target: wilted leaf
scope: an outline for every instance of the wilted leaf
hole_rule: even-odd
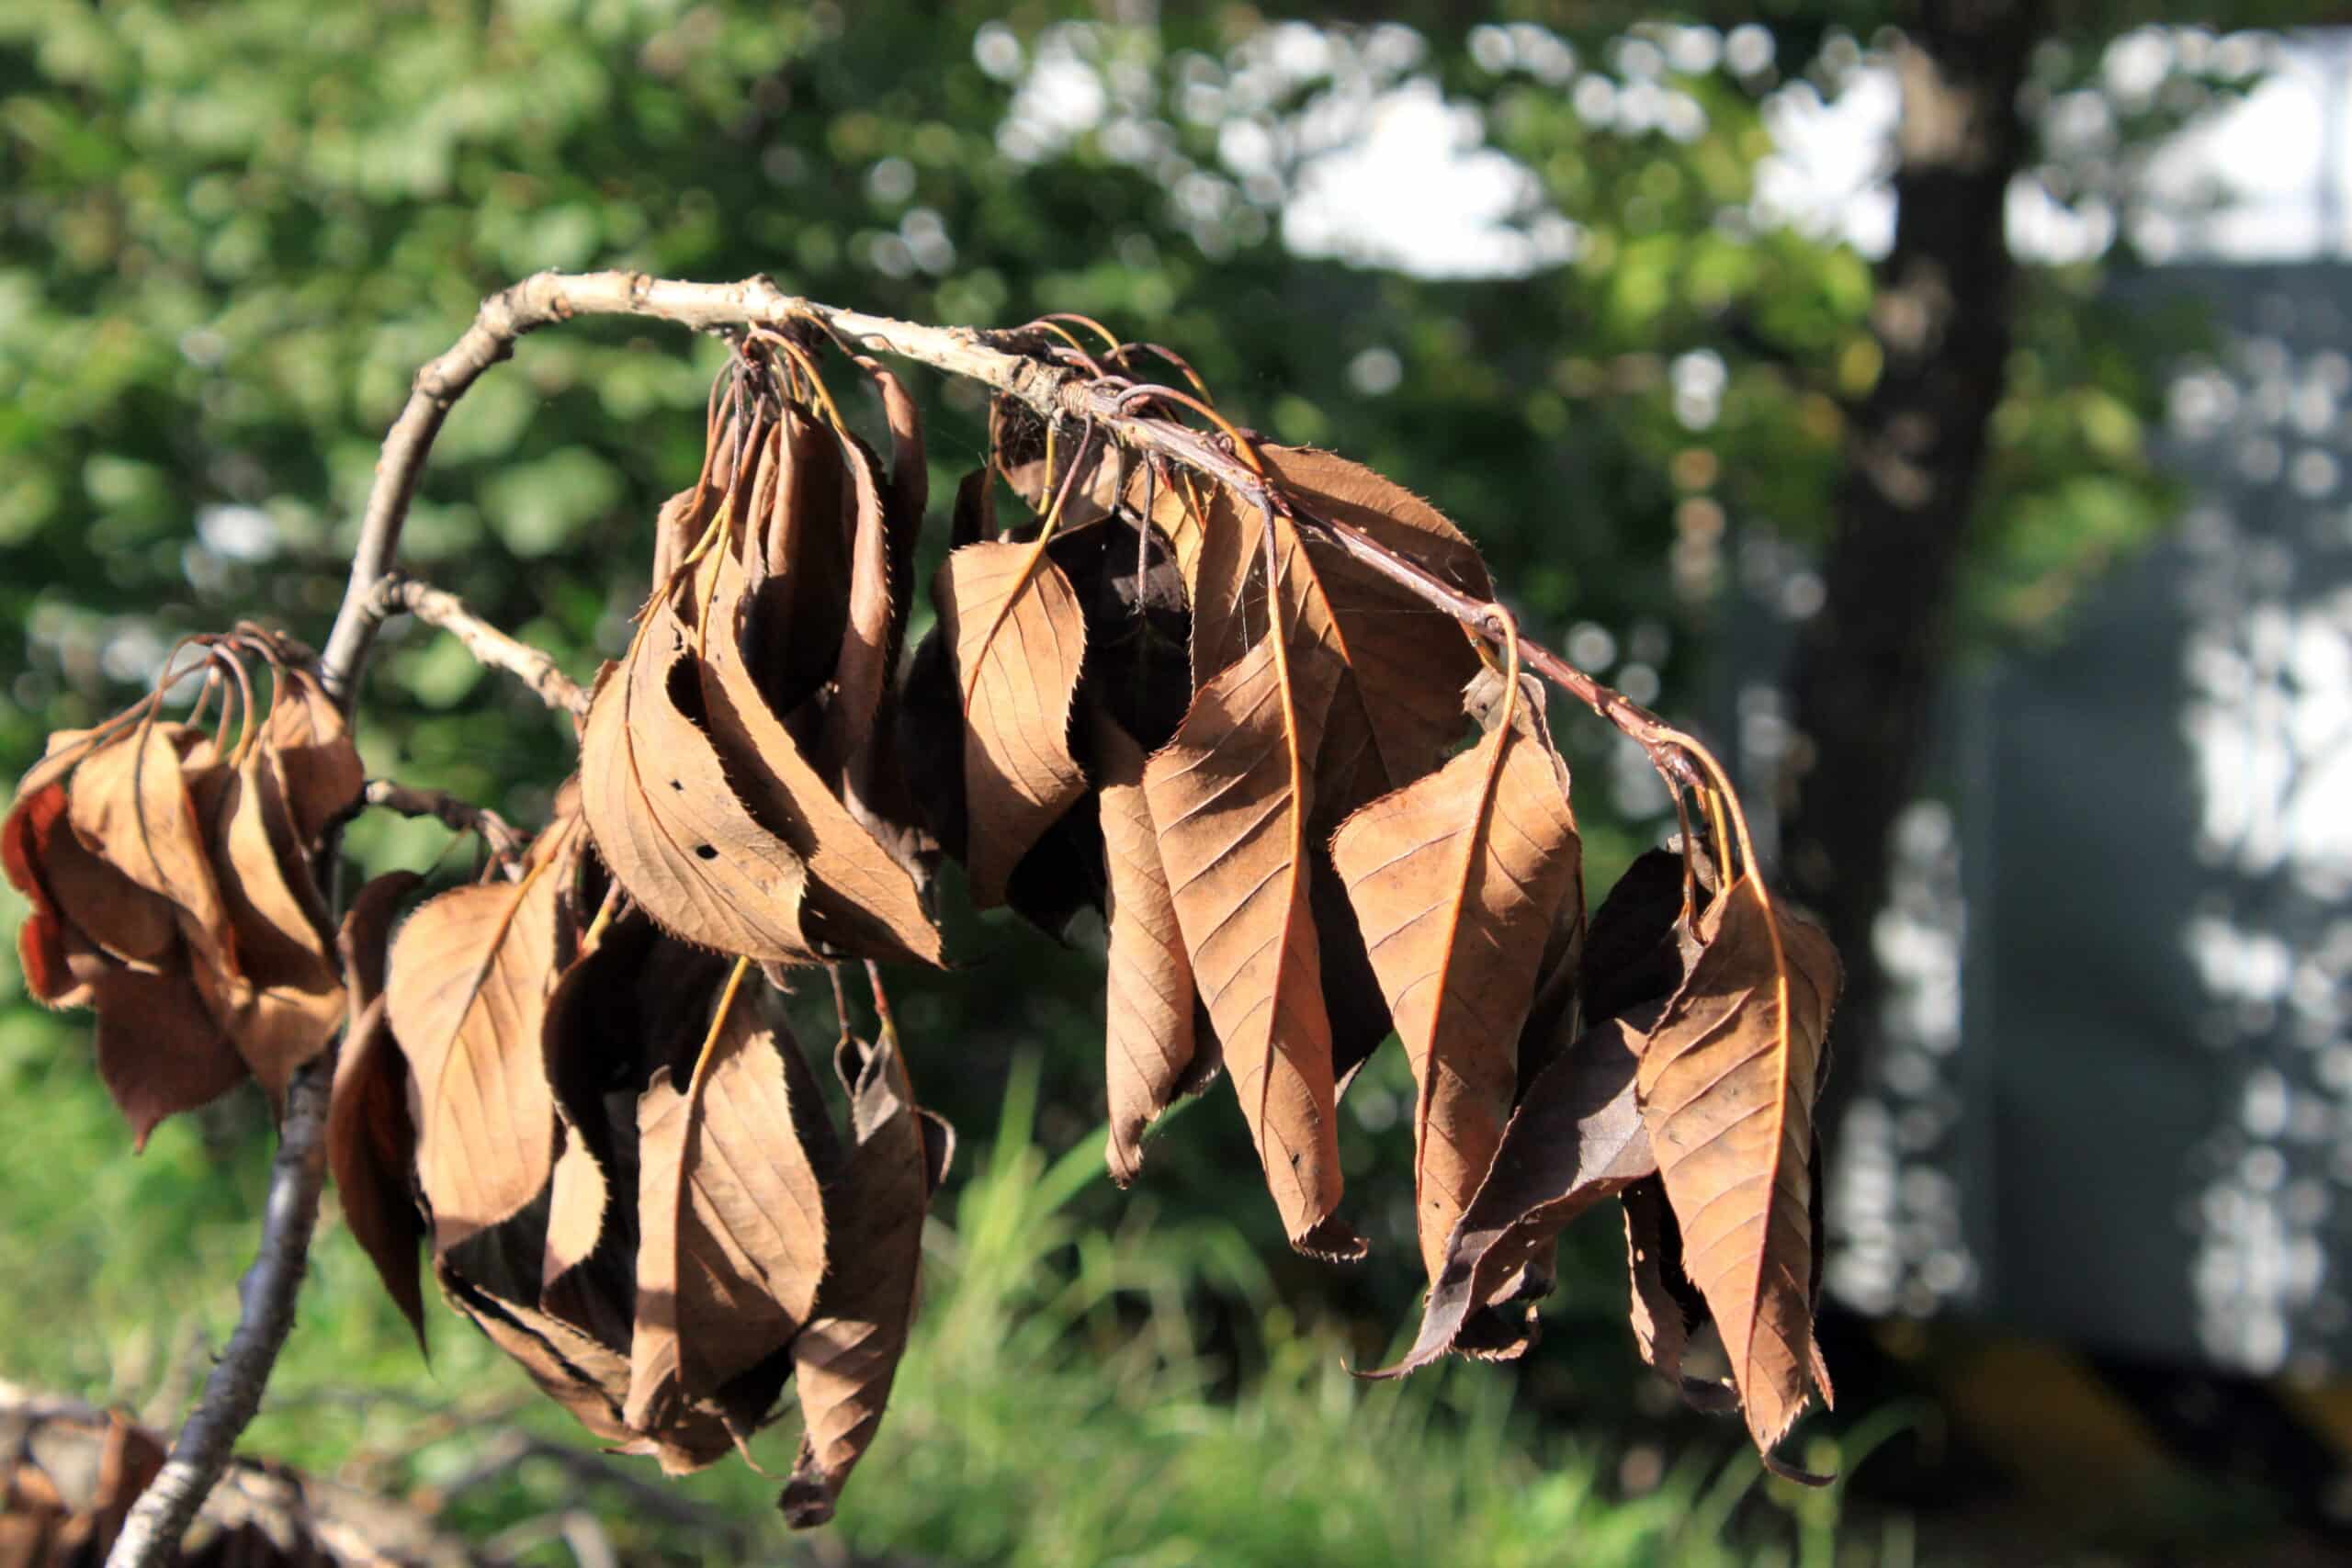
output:
[[[1561,769],[1537,726],[1507,722],[1437,772],[1367,805],[1341,825],[1330,846],[1417,1083],[1415,1190],[1418,1230],[1429,1277],[1437,1281],[1453,1225],[1491,1165],[1518,1088],[1515,1052],[1548,937],[1579,875],[1577,840]]]
[[[704,721],[738,796],[760,827],[771,830],[807,867],[806,895],[800,922],[804,934],[824,948],[870,957],[940,962],[939,937],[910,874],[827,786],[763,696],[740,654],[744,581],[733,558],[722,552],[712,557],[705,654],[696,663]]]
[[[162,1118],[209,1102],[245,1077],[245,1066],[194,984],[177,905],[141,886],[85,847],[72,827],[66,775],[103,740],[131,745],[131,730],[123,728],[111,735],[53,736],[48,757],[27,775],[0,829],[0,864],[33,908],[18,931],[18,953],[28,990],[48,1007],[95,1006],[98,1015],[95,1043],[99,1074],[141,1145]]]
[[[1272,1193],[1294,1246],[1313,1254],[1343,1257],[1360,1254],[1363,1244],[1332,1217],[1343,1188],[1337,1146],[1331,1031],[1323,998],[1306,836],[1310,784],[1305,770],[1334,672],[1318,660],[1296,673],[1283,640],[1269,635],[1243,660],[1203,687],[1174,739],[1146,765],[1145,791],[1184,942]]]
[[[1413,1348],[1396,1366],[1369,1376],[1396,1377],[1427,1365],[1454,1346],[1471,1314],[1505,1294],[1501,1287],[1552,1237],[1592,1203],[1656,1171],[1633,1089],[1641,1021],[1614,1019],[1595,1026],[1538,1077],[1505,1130],[1488,1171],[1447,1240]]]
[[[1194,987],[1142,783],[1146,760],[1140,748],[1112,718],[1096,709],[1091,716],[1109,896],[1105,1035],[1110,1126],[1107,1156],[1112,1177],[1124,1187],[1138,1173],[1143,1130],[1195,1078]]]
[[[1644,1048],[1637,1082],[1642,1106],[1668,1198],[1682,1222],[1685,1268],[1709,1303],[1730,1359],[1752,1435],[1767,1455],[1802,1413],[1812,1383],[1810,1274],[1815,1240],[1809,1208],[1813,1103],[1823,1042],[1841,977],[1834,949],[1812,923],[1770,905],[1753,875],[1743,875],[1715,897],[1698,923],[1699,956]]]
[[[413,872],[396,871],[373,879],[359,890],[345,917],[339,937],[352,1022],[338,1055],[323,1143],[346,1225],[372,1262],[388,1293],[411,1325],[422,1350],[426,1344],[418,1253],[425,1230],[410,1189],[417,1136],[408,1106],[408,1065],[390,1032],[383,1002],[389,929],[399,905],[423,880]]]
[[[262,748],[274,754],[300,857],[296,865],[307,879],[309,855],[317,849],[328,826],[349,812],[358,803],[365,786],[364,769],[340,710],[310,670],[287,659],[289,654],[308,660],[307,651],[281,642],[272,704],[263,730]]]
[[[795,1128],[808,1111],[794,1105],[784,1053],[799,1049],[779,1026],[762,1021],[752,998],[729,990],[708,1047],[682,1094],[665,1068],[657,1071],[639,1104],[638,1313],[626,1417],[639,1428],[662,1425],[682,1397],[707,1395],[786,1346],[812,1311],[826,1258],[825,1214],[818,1178]]]
[[[969,827],[966,843],[974,902],[983,908],[1001,903],[1014,865],[1085,791],[1087,780],[1069,750],[1071,702],[1080,673],[1086,647],[1085,618],[1065,575],[1035,547],[987,540],[953,551],[933,581],[933,594],[964,710],[963,774]]]
[[[926,1138],[927,1118],[918,1110],[896,1037],[886,1025],[876,1043],[844,1041],[838,1065],[850,1093],[854,1143],[839,1180],[827,1191],[827,1230],[833,1237],[813,1316],[792,1344],[805,1427],[797,1467],[778,1502],[795,1529],[829,1520],[842,1485],[877,1431],[912,1319],[918,1289],[923,1215],[946,1155]]]
[[[1638,1349],[1645,1362],[1681,1393],[1687,1404],[1711,1413],[1729,1413],[1739,1406],[1736,1391],[1724,1385],[1683,1376],[1682,1365],[1691,1326],[1706,1317],[1705,1304],[1684,1273],[1680,1232],[1659,1179],[1654,1176],[1630,1185],[1620,1194],[1627,1237],[1630,1288],[1629,1317]]]
[[[563,841],[534,846],[531,863],[520,881],[458,888],[428,901],[406,922],[392,948],[387,998],[390,1021],[416,1084],[418,1177],[433,1219],[438,1254],[516,1213],[539,1195],[551,1175],[556,1117],[543,1063],[541,1033],[563,946],[562,896],[580,851],[578,820],[567,818],[547,830]]]
[[[734,1441],[718,1412],[702,1405],[681,1411],[676,1421],[652,1432],[639,1432],[622,1418],[622,1401],[630,1376],[628,1361],[620,1353],[529,1305],[494,1296],[455,1274],[445,1258],[436,1263],[436,1277],[449,1303],[472,1320],[499,1348],[521,1365],[537,1385],[592,1433],[623,1453],[654,1454],[667,1474],[685,1473],[703,1467],[727,1453]]]
[[[195,805],[207,828],[205,847],[215,874],[221,908],[233,937],[239,974],[221,988],[226,1030],[275,1105],[280,1102],[294,1071],[323,1049],[344,1020],[345,991],[329,947],[330,920],[298,844],[295,822],[273,750],[257,745],[232,767],[208,769],[195,782]]]

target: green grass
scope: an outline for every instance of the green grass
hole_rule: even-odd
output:
[[[1098,1135],[1052,1156],[1033,1139],[1035,1073],[1014,1073],[1000,1124],[932,1226],[925,1309],[879,1440],[852,1481],[828,1546],[791,1540],[769,1506],[776,1483],[731,1461],[675,1485],[727,1528],[683,1529],[544,1461],[528,1461],[450,1502],[446,1519],[478,1537],[560,1507],[592,1507],[628,1561],[875,1561],[1006,1564],[1555,1564],[1588,1568],[1880,1562],[1878,1542],[1837,1553],[1838,1499],[1757,1484],[1756,1461],[1725,1447],[1684,1458],[1639,1496],[1622,1495],[1616,1454],[1600,1440],[1542,1431],[1513,1412],[1510,1374],[1466,1365],[1387,1385],[1351,1378],[1338,1339],[1295,1325],[1237,1232],[1220,1222],[1157,1220],[1142,1202],[1111,1233],[1081,1231],[1068,1205],[1101,1175]],[[138,1408],[175,1380],[181,1399],[231,1325],[267,1161],[256,1105],[167,1124],[135,1159],[84,1057],[82,1020],[44,1018],[0,999],[0,1376]],[[587,1440],[458,1319],[435,1310],[428,1370],[349,1239],[331,1219],[322,1229],[295,1335],[245,1449],[396,1493],[446,1486],[511,1427],[587,1447]],[[1193,1320],[1204,1288],[1250,1305],[1248,1342],[1212,1353]],[[790,1465],[789,1419],[756,1445],[768,1470]],[[562,1562],[562,1548],[547,1544],[524,1561]]]

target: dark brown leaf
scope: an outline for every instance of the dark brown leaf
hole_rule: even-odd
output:
[[[1107,1156],[1113,1179],[1125,1187],[1139,1170],[1143,1130],[1175,1100],[1193,1070],[1195,1053],[1193,979],[1161,861],[1159,841],[1143,790],[1144,753],[1115,721],[1097,708],[1091,716],[1109,897],[1107,908],[1106,1071],[1110,1122]]]
[[[1638,1022],[1615,1018],[1594,1027],[1539,1077],[1506,1128],[1489,1170],[1448,1239],[1414,1346],[1396,1365],[1369,1376],[1396,1378],[1430,1363],[1453,1348],[1472,1313],[1510,1294],[1503,1288],[1545,1243],[1592,1203],[1656,1171],[1634,1095],[1635,1050],[1642,1037]]]

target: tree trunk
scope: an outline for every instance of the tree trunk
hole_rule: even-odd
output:
[[[1925,0],[1894,54],[1901,87],[1894,244],[1881,267],[1871,322],[1883,359],[1877,385],[1849,421],[1821,611],[1803,628],[1791,675],[1797,743],[1791,756],[1783,870],[1792,891],[1824,916],[1849,967],[1837,1034],[1838,1060],[1819,1117],[1825,1138],[1833,1140],[1875,1043],[1883,984],[1870,937],[1888,889],[1891,826],[1916,789],[1950,639],[1960,558],[1977,499],[1990,417],[2003,391],[2016,270],[2005,241],[2005,194],[2027,150],[2018,101],[2029,55],[2043,24],[2041,0]]]

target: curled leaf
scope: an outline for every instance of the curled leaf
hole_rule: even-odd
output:
[[[875,1044],[844,1040],[838,1065],[850,1093],[854,1140],[839,1179],[827,1192],[827,1233],[833,1236],[813,1316],[792,1344],[805,1427],[799,1456],[778,1504],[796,1529],[829,1520],[843,1483],[878,1430],[911,1322],[918,1289],[923,1215],[950,1147],[929,1135],[935,1122],[918,1109],[896,1037],[887,1024]]]

